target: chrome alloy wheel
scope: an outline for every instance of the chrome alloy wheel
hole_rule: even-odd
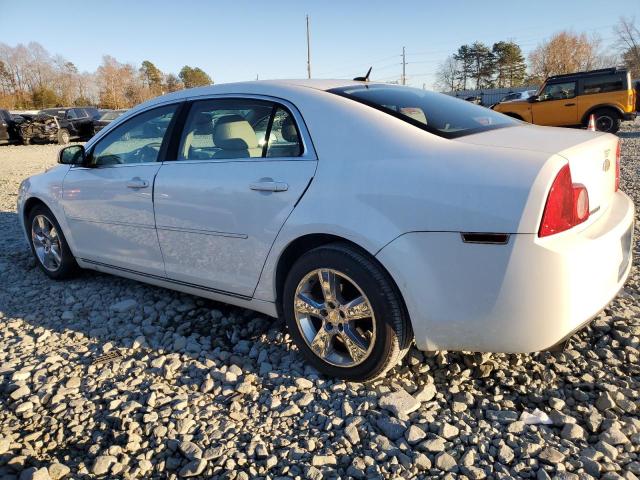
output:
[[[297,325],[306,343],[317,356],[326,362],[339,367],[352,367],[365,361],[372,351],[376,336],[374,312],[367,297],[356,283],[344,274],[334,269],[316,269],[307,274],[298,284],[294,301],[294,312]]]
[[[34,249],[39,260],[43,267],[50,271],[55,271],[59,269],[62,262],[62,251],[61,242],[56,228],[50,220],[45,215],[36,215],[32,221],[31,235]]]

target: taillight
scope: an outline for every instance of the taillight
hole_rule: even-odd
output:
[[[569,165],[567,164],[558,173],[552,185],[548,195],[538,235],[541,237],[549,236],[569,229],[587,220],[589,216],[589,199],[587,190],[585,186],[580,184],[573,184]]]
[[[618,191],[619,190],[620,180],[620,170],[621,148],[621,144],[620,140],[618,140],[616,150],[616,155],[615,176],[615,187],[614,191]]]

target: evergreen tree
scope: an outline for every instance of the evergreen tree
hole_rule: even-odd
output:
[[[498,88],[515,87],[523,85],[526,77],[526,62],[519,45],[513,42],[500,41],[495,43],[492,48],[492,52],[494,57],[495,75],[495,84]]]
[[[186,88],[191,88],[201,86],[209,85],[213,84],[213,82],[209,75],[199,68],[197,67],[184,66],[180,71],[179,76],[183,83]]]

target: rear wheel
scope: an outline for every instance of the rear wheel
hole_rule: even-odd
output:
[[[30,232],[30,245],[34,256],[39,266],[51,279],[66,279],[76,273],[78,266],[73,256],[57,221],[51,211],[43,205],[37,205],[31,211],[26,222]]]
[[[58,131],[58,136],[57,143],[63,145],[69,143],[70,139],[70,135],[67,129],[62,129]]]
[[[379,264],[365,254],[347,245],[337,243],[319,247],[306,253],[293,265],[285,283],[283,298],[283,310],[290,334],[300,351],[313,366],[326,375],[354,381],[368,381],[382,375],[397,364],[408,350],[412,339],[412,331],[399,292],[388,275]]]
[[[602,108],[604,109],[599,109],[593,112],[595,119],[595,126],[596,130],[609,133],[615,133],[619,130],[622,120],[618,112],[612,109],[606,108]]]

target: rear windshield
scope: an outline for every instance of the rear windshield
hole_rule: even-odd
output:
[[[459,99],[442,94],[414,88],[376,84],[372,85],[365,84],[338,88],[329,90],[329,92],[349,98],[385,112],[418,127],[445,138],[455,138],[488,130],[518,125],[518,121],[487,108]]]

